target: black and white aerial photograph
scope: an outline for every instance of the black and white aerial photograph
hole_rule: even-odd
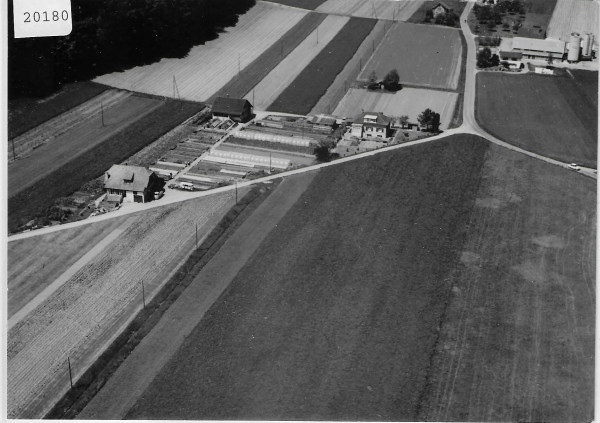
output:
[[[591,422],[595,420],[598,112],[600,0],[8,0],[3,3],[3,215],[4,347],[2,419],[391,422]]]

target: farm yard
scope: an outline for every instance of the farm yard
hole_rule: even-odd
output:
[[[279,222],[235,279],[149,386],[125,418],[185,419],[340,420],[417,421],[420,393],[425,386],[430,357],[451,286],[449,278],[461,255],[464,233],[475,199],[487,144],[476,137],[464,136],[323,169],[289,212]]]
[[[8,333],[8,417],[41,418],[69,387],[69,382],[66,361],[69,356],[75,379],[100,355],[104,345],[116,336],[122,327],[141,307],[141,285],[143,281],[148,302],[191,250],[194,244],[194,228],[197,223],[200,236],[204,236],[232,205],[233,196],[229,193],[164,207],[129,218],[120,228],[125,231],[20,321],[13,324]],[[19,271],[12,271],[12,266],[18,266],[21,241],[13,241],[8,247],[15,252],[9,265],[9,272],[13,278],[19,278]],[[85,239],[92,239],[104,229],[90,229],[71,239],[85,249]],[[41,274],[55,275],[58,270],[54,264],[45,268],[42,263],[37,263]],[[56,240],[56,234],[45,235],[40,247]],[[57,241],[69,242],[69,236]],[[54,244],[52,248],[61,249],[60,244]],[[35,363],[30,359],[37,356]]]
[[[162,59],[160,62],[98,77],[95,81],[112,86],[146,93],[197,101],[206,101],[283,36],[286,32],[303,18],[308,12],[267,2],[257,2],[257,4],[245,14],[240,17],[237,25],[224,31],[218,38],[203,45],[194,47],[184,59]],[[174,77],[178,93],[174,90]]]
[[[582,35],[587,32],[593,33],[596,38],[595,44],[598,44],[598,38],[600,35],[598,31],[599,25],[598,15],[599,13],[599,6],[597,2],[592,0],[580,0],[576,1],[568,0],[558,0],[548,27],[548,37],[561,39],[568,42],[571,32],[577,32]]]
[[[204,108],[204,104],[169,100],[159,102],[159,107],[141,117],[132,116],[135,120],[93,147],[82,151],[67,151],[71,156],[71,160],[60,167],[56,167],[51,171],[46,170],[46,176],[17,194],[8,197],[8,229],[12,232],[34,218],[39,220],[38,224],[48,224],[45,212],[57,198],[66,196],[76,191],[86,183],[102,175],[112,164],[122,162],[178,125]],[[32,179],[39,175],[39,169],[30,165],[32,175],[27,174],[23,177]],[[47,144],[34,151],[33,155],[23,161],[35,158],[37,153],[52,144]],[[89,133],[83,135],[81,139],[91,142],[92,140]],[[9,166],[9,179],[12,166],[19,166],[18,161]],[[101,122],[96,123],[101,129]],[[91,129],[92,135],[97,130]],[[47,164],[54,167],[54,163]],[[127,111],[126,116],[131,116]]]
[[[501,139],[525,149],[566,162],[577,162],[596,169],[597,163],[597,128],[598,102],[596,94],[598,90],[598,72],[569,70],[568,76],[548,77],[541,75],[508,75],[497,73],[480,73],[477,77],[477,119],[484,128]]]
[[[269,111],[275,111],[303,115],[309,113],[334,81],[336,76],[353,56],[363,41],[373,29],[377,21],[375,20],[352,17],[347,23],[326,46],[298,75],[267,109]]]
[[[157,108],[161,107],[164,103],[158,99],[150,98],[115,90],[111,90],[100,96],[110,102],[103,114],[104,125],[100,113],[100,102],[95,99],[80,105],[76,109],[63,114],[57,118],[43,124],[16,139],[16,144],[22,146],[23,150],[32,148],[46,136],[51,137],[50,141],[44,143],[29,154],[24,158],[8,165],[8,198],[12,197],[45,177],[50,173],[64,166],[80,154],[101,144],[113,135]]]
[[[395,23],[381,43],[370,60],[365,66],[359,78],[367,82],[373,71],[380,80],[392,69],[397,69],[401,84],[414,85],[434,88],[457,89],[461,65],[461,52],[462,48],[459,30],[451,28],[403,23]]]
[[[333,114],[339,117],[355,118],[364,111],[376,111],[381,112],[391,117],[398,117],[407,114],[410,123],[416,124],[419,114],[428,108],[440,114],[440,130],[448,129],[455,110],[458,93],[414,88],[405,88],[395,93],[384,93],[352,88],[336,108]]]
[[[359,75],[363,64],[366,64],[373,53],[375,48],[381,41],[387,32],[392,26],[391,22],[380,20],[379,19],[369,34],[358,48],[354,55],[337,75],[334,80],[325,93],[309,113],[313,115],[326,113],[330,114]]]
[[[307,37],[316,29],[327,16],[327,15],[316,13],[308,13],[295,25],[280,38],[280,40],[267,49],[256,59],[250,64],[242,70],[240,74],[235,76],[206,102],[212,103],[216,97],[223,97],[242,98],[248,93],[262,80]]]
[[[592,421],[594,414],[594,352],[596,237],[596,186],[595,181],[506,149],[491,145],[483,171],[483,175],[457,271],[432,365],[419,421]]]
[[[345,15],[359,17],[390,20],[397,21],[406,21],[417,11],[423,2],[422,0],[374,0],[370,1],[356,0],[328,0],[315,9],[317,11],[323,13]]]
[[[313,32],[309,35],[284,59],[259,83],[245,96],[253,105],[256,110],[267,110],[269,107],[279,96],[313,60],[316,57],[325,49],[330,52],[328,45],[333,38],[337,35],[348,22],[350,18],[330,15],[328,15]]]

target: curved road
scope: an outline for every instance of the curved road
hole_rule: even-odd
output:
[[[300,173],[308,172],[325,167],[332,166],[401,148],[405,148],[424,143],[436,141],[455,134],[466,133],[474,134],[486,139],[495,144],[563,168],[568,169],[568,164],[521,148],[499,139],[481,128],[475,118],[476,94],[476,49],[475,38],[466,21],[468,15],[473,8],[474,0],[469,0],[461,16],[461,28],[465,37],[467,46],[466,77],[464,92],[463,117],[463,122],[460,127],[448,130],[439,135],[420,140],[378,149],[329,162],[310,166],[249,181],[238,183],[236,187],[247,186],[267,182],[271,180]],[[196,193],[182,192],[175,190],[167,190],[167,194],[162,199],[144,204],[126,205],[119,210],[92,218],[67,224],[50,227],[13,235],[8,237],[8,242],[71,228],[149,209],[227,191],[235,190],[236,186],[231,185],[208,191]],[[597,170],[589,168],[581,167],[580,174],[597,180]]]

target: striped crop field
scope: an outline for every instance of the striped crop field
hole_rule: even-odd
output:
[[[281,38],[286,32],[303,18],[308,12],[300,9],[290,8],[267,2],[259,2],[240,18],[236,26],[225,30],[217,39],[191,49],[187,56],[181,59],[163,59],[159,62],[149,65],[136,67],[123,72],[117,72],[98,77],[95,81],[111,86],[164,96],[177,97],[175,85],[181,98],[198,101],[204,101],[211,97],[235,76]]]
[[[346,64],[343,69],[336,77],[334,81],[310,112],[310,114],[321,114],[323,113],[330,114],[345,95],[362,70],[362,66],[366,63],[387,32],[392,26],[391,22],[380,20],[373,28],[369,35],[363,41],[352,58]]]
[[[453,92],[411,88],[404,88],[396,93],[387,93],[375,92],[362,89],[351,89],[334,111],[334,115],[340,117],[356,117],[363,111],[370,111],[381,112],[389,116],[398,117],[407,114],[410,123],[417,123],[418,114],[429,108],[440,114],[441,130],[447,129],[452,119],[456,104],[458,94]]]
[[[337,14],[378,19],[405,21],[409,19],[421,6],[423,2],[422,0],[373,0],[369,1],[359,0],[328,0],[315,10],[324,13]]]
[[[212,103],[216,97],[228,96],[234,98],[242,98],[248,93],[264,78],[307,37],[316,29],[328,15],[317,13],[308,13],[277,42],[270,47],[249,65],[238,75],[234,76],[230,81],[210,98],[207,102]]]
[[[390,70],[397,69],[402,84],[415,85],[434,88],[457,89],[460,72],[462,44],[459,31],[455,29],[429,25],[422,25],[406,23],[396,23],[383,40],[370,60],[363,69],[359,79],[367,81],[373,71],[379,79],[383,79]]]
[[[298,114],[306,114],[310,112],[324,94],[347,63],[352,58],[363,41],[373,29],[377,21],[372,19],[358,18],[353,17],[347,23],[327,45],[300,73],[266,110]]]
[[[547,36],[553,38],[557,38],[568,42],[571,32],[577,32],[582,35],[587,32],[593,33],[596,38],[595,44],[598,44],[599,30],[599,20],[598,16],[599,12],[599,6],[597,2],[592,0],[558,0],[553,13],[548,27]]]
[[[337,35],[348,22],[351,18],[332,15],[328,15],[313,32],[309,35],[259,83],[255,86],[253,90],[245,96],[254,106],[255,110],[266,110],[277,98],[316,56],[327,47],[328,43]]]
[[[67,360],[69,357],[75,381],[102,352],[106,344],[117,334],[121,327],[141,306],[143,280],[147,302],[152,298],[179,263],[191,250],[194,244],[194,226],[198,225],[199,234],[205,234],[222,216],[232,203],[231,193],[186,202],[176,206],[167,206],[145,214],[127,223],[124,232],[78,271],[21,320],[14,323],[8,333],[7,353],[8,361],[8,418],[42,418],[69,387]]]

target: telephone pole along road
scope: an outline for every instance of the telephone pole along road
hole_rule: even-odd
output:
[[[331,162],[323,163],[238,183],[238,188],[266,182],[287,176],[313,171],[319,169],[369,157],[378,154],[383,154],[397,149],[406,148],[443,139],[449,136],[463,133],[474,134],[500,146],[569,170],[568,164],[515,146],[490,134],[480,127],[475,117],[476,93],[476,50],[475,37],[467,23],[467,18],[473,7],[475,0],[469,0],[460,18],[461,26],[467,45],[466,76],[463,105],[463,122],[460,127],[448,130],[441,134],[424,139],[378,149],[335,160]],[[136,203],[135,207],[126,207],[119,210],[84,220],[31,231],[14,235],[8,237],[8,242],[50,233],[121,216],[139,212],[166,205],[234,190],[235,185],[223,187],[197,193],[178,193],[172,190],[172,195],[166,196],[159,200],[142,204]],[[597,179],[597,170],[589,168],[581,167],[580,174],[590,178]]]

